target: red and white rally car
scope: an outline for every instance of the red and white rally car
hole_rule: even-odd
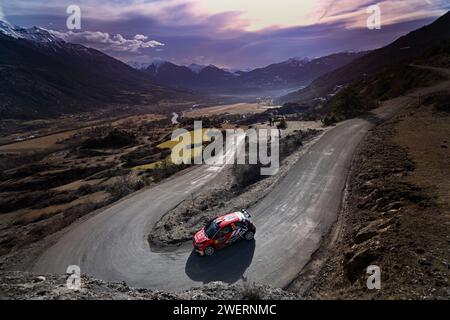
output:
[[[244,239],[249,241],[253,239],[256,229],[253,223],[252,223],[250,214],[244,209],[242,210],[224,215],[214,219],[194,235],[193,242],[194,249],[201,255],[212,256],[216,250],[235,242],[240,239]]]

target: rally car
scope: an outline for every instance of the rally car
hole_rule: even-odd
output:
[[[229,213],[214,219],[194,235],[193,242],[194,249],[201,255],[211,256],[217,250],[233,243],[241,239],[244,239],[249,241],[253,239],[256,231],[254,224],[252,222],[250,214],[244,209],[240,210],[240,211]]]

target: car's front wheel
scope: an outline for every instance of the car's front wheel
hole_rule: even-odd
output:
[[[244,236],[245,240],[249,241],[254,239],[254,232],[252,231],[247,231]]]
[[[214,254],[215,250],[215,248],[211,246],[209,246],[205,248],[204,252],[206,256],[212,256]]]

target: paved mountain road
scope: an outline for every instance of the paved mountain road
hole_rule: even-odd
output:
[[[284,287],[293,280],[318,247],[322,237],[336,220],[342,197],[348,171],[355,148],[374,123],[363,119],[353,119],[341,123],[323,135],[262,200],[250,209],[257,227],[255,241],[239,243],[219,251],[212,257],[203,258],[193,254],[190,242],[172,252],[151,252],[146,238],[151,227],[168,211],[196,190],[206,186],[215,176],[219,169],[214,167],[201,166],[152,188],[121,201],[89,219],[74,225],[51,247],[46,250],[35,262],[32,271],[40,273],[65,273],[67,265],[78,264],[83,272],[108,281],[126,281],[130,286],[175,291],[217,280],[232,283],[244,278],[278,287]],[[415,99],[401,97],[374,111],[377,117],[384,118]]]

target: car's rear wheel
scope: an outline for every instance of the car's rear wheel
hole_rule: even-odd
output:
[[[252,231],[247,231],[244,236],[245,240],[249,241],[254,239],[254,232]]]
[[[213,255],[215,251],[214,247],[210,246],[209,246],[205,248],[204,252],[206,256],[211,256]]]

